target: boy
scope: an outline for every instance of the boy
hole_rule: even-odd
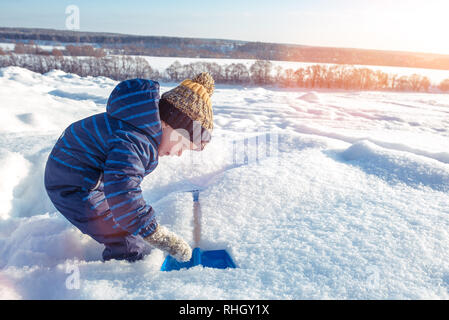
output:
[[[156,222],[154,209],[143,200],[140,184],[143,178],[156,168],[159,156],[180,155],[186,149],[201,151],[210,140],[213,127],[213,116],[210,98],[214,90],[214,79],[207,73],[200,73],[191,80],[187,79],[176,87],[159,97],[159,82],[142,79],[132,79],[121,82],[114,88],[108,100],[106,112],[94,115],[73,123],[67,127],[56,143],[48,158],[45,170],[45,186],[49,197],[59,212],[81,231],[104,245],[103,260],[122,259],[133,261],[143,258],[145,245],[144,240],[153,246],[167,252],[179,261],[188,261],[191,257],[192,250],[184,240]]]

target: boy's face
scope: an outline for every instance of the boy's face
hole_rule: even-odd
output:
[[[163,130],[161,142],[158,149],[159,156],[175,156],[173,155],[181,156],[184,150],[198,150],[201,148],[196,145],[176,130],[162,121],[162,130]]]

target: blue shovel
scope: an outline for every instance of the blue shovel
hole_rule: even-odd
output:
[[[203,250],[199,248],[199,244],[201,236],[201,224],[200,222],[201,214],[199,198],[199,190],[195,189],[190,191],[193,195],[194,223],[194,231],[193,231],[195,247],[193,250],[191,260],[187,262],[179,262],[171,256],[167,256],[161,268],[161,271],[166,271],[179,270],[183,268],[190,268],[199,265],[205,267],[222,269],[231,268],[236,268],[236,266],[229,254],[224,250]]]

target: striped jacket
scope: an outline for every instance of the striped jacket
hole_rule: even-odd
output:
[[[158,82],[144,79],[131,79],[119,83],[112,92],[108,100],[106,112],[94,115],[75,122],[66,128],[56,143],[49,157],[55,161],[55,165],[63,169],[64,174],[50,175],[46,184],[51,185],[71,185],[80,186],[88,195],[81,200],[86,201],[89,197],[90,209],[100,216],[105,215],[104,219],[114,219],[117,224],[113,227],[120,228],[130,234],[146,236],[152,232],[155,227],[154,210],[143,199],[140,184],[144,177],[154,170],[158,163],[158,147],[161,141],[162,132],[158,106],[160,96]]]

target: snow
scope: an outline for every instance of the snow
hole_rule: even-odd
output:
[[[202,216],[201,249],[227,249],[239,268],[223,270],[196,268],[170,272],[159,271],[165,254],[154,248],[142,262],[100,261],[103,246],[77,230],[57,212],[47,197],[43,184],[43,171],[49,152],[64,128],[74,121],[104,111],[108,95],[117,83],[107,78],[83,78],[56,70],[42,75],[16,67],[0,68],[0,299],[384,299],[449,299],[449,96],[441,94],[310,90],[288,90],[218,85],[213,97],[215,130],[213,140],[203,152],[186,152],[180,157],[162,158],[157,169],[143,181],[144,198],[157,210],[159,222],[177,233],[193,244],[192,188],[199,187]],[[161,93],[174,85],[161,83]]]
[[[9,213],[13,208],[13,202],[15,199],[14,190],[20,181],[28,176],[30,164],[20,153],[15,152],[11,152],[6,149],[0,148],[0,175],[2,178],[0,181],[0,218],[5,219],[9,218]]]

